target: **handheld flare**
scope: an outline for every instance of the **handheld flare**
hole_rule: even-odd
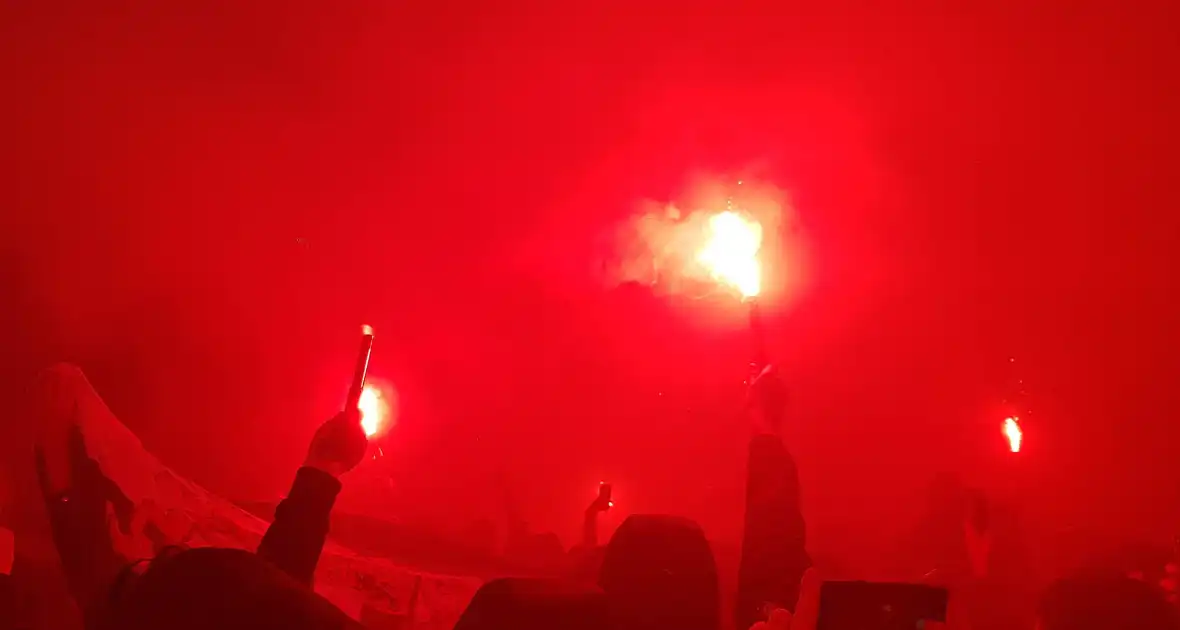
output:
[[[1020,453],[1023,440],[1023,431],[1020,425],[1019,417],[1014,416],[1005,418],[1002,429],[1004,435],[1008,443],[1011,453]]]
[[[344,408],[347,413],[358,408],[364,387],[374,336],[374,332],[371,326],[365,324],[362,328],[361,341],[353,376]]]

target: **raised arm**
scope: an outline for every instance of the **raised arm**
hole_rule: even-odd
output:
[[[600,515],[610,509],[613,505],[609,499],[610,487],[604,481],[601,485],[599,493],[586,509],[583,522],[581,546],[590,549],[598,547],[598,520]]]
[[[751,384],[749,411],[754,432],[749,445],[747,469],[746,501],[735,620],[738,630],[744,630],[763,617],[766,605],[794,610],[801,578],[811,563],[806,550],[806,528],[801,509],[799,482],[796,466],[779,433],[785,411],[784,386],[772,367],[768,367]]]
[[[261,541],[256,553],[298,581],[311,588],[316,567],[329,531],[330,513],[341,487],[339,476],[355,467],[363,457],[368,443],[356,413],[339,414],[321,426],[313,438],[306,461],[298,471],[287,497],[277,505],[274,520]]]
[[[585,511],[582,527],[582,532],[581,545],[587,549],[597,547],[598,545],[598,517],[599,511],[592,506]]]

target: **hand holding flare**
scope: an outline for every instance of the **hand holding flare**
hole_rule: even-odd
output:
[[[312,439],[304,466],[318,469],[336,477],[355,468],[362,461],[368,446],[368,440],[361,426],[359,410],[354,409],[349,412],[342,412],[326,422],[318,429]]]
[[[350,415],[354,409],[360,412],[358,419],[366,437],[371,437],[385,425],[387,406],[379,389],[366,383],[368,368],[374,336],[374,329],[370,326],[365,324],[362,328],[362,338],[353,377],[344,411]]]

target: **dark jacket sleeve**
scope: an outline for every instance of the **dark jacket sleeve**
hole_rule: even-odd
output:
[[[257,553],[296,580],[310,587],[313,583],[313,576],[329,530],[330,513],[341,487],[340,481],[328,474],[315,468],[303,467],[298,472],[287,498],[280,502],[276,509],[274,520],[264,536]]]
[[[811,564],[806,549],[806,530],[801,508],[798,476],[795,463],[779,437],[772,435],[758,435],[751,440],[749,448],[744,526],[738,580],[738,591],[735,619],[737,630],[746,630],[760,618],[762,605],[768,603],[794,610],[802,575]]]

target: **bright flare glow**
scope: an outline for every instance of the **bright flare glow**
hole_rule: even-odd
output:
[[[737,289],[746,298],[758,296],[761,285],[761,272],[758,254],[762,241],[762,229],[761,224],[734,211],[725,211],[709,217],[707,243],[697,252],[697,260],[708,269],[714,279]]]
[[[365,385],[359,400],[358,407],[361,413],[361,424],[366,436],[373,436],[384,424],[384,417],[387,406],[382,399],[381,391],[370,385]]]
[[[1020,453],[1023,435],[1022,430],[1019,424],[1019,418],[1015,416],[1005,418],[1002,430],[1008,441],[1011,452],[1016,453]]]
[[[362,325],[362,335],[370,336],[374,334],[373,328],[369,325],[365,324],[366,325]]]

